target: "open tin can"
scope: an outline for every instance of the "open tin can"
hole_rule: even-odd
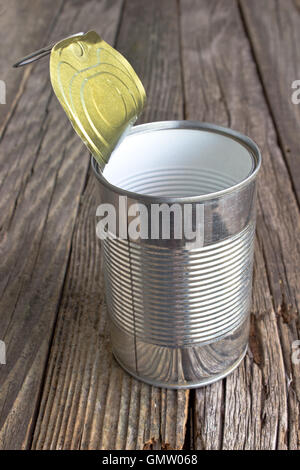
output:
[[[246,352],[249,332],[255,216],[256,179],[261,159],[259,149],[250,139],[234,131],[209,124],[187,121],[158,122],[132,127],[144,107],[146,95],[141,81],[125,58],[108,44],[94,31],[70,36],[54,45],[35,52],[18,61],[16,66],[24,65],[50,53],[50,76],[54,91],[76,131],[93,155],[92,166],[98,180],[99,201],[104,209],[112,207],[116,221],[103,233],[104,272],[113,351],[118,362],[133,376],[153,385],[171,388],[188,388],[206,385],[227,375],[239,364]],[[138,224],[140,235],[136,237]],[[132,224],[136,230],[130,231]]]
[[[153,385],[174,389],[198,387],[214,382],[227,375],[237,367],[246,353],[249,335],[255,218],[256,180],[261,160],[259,149],[250,139],[232,130],[209,124],[187,121],[167,121],[140,125],[133,128],[114,151],[103,170],[92,157],[92,166],[98,182],[99,202],[116,207],[117,226],[125,222],[129,225],[132,220],[130,208],[144,206],[150,214],[152,206],[163,205],[172,211],[174,204],[184,210],[188,206],[195,225],[199,224],[200,239],[195,244],[185,237],[176,238],[172,229],[169,238],[123,238],[108,235],[102,242],[106,291],[113,353],[123,368],[136,378]],[[125,217],[120,207],[125,198],[127,207]],[[195,213],[200,207],[201,220],[195,223]]]

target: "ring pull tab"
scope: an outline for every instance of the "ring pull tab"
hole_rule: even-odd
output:
[[[18,60],[13,66],[15,68],[21,67],[27,65],[40,59],[50,54],[52,49],[56,44],[57,43],[53,43],[53,44],[42,48]],[[63,39],[73,38],[72,37],[83,35],[86,33],[82,32],[78,32],[80,33],[73,34]]]

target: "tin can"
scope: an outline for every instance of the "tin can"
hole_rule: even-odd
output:
[[[186,237],[176,238],[173,230],[169,238],[160,237],[132,239],[131,237],[109,236],[102,241],[106,294],[113,352],[120,365],[133,376],[149,384],[173,389],[200,387],[216,381],[226,376],[238,366],[247,350],[251,301],[253,254],[255,223],[256,180],[261,160],[259,149],[252,140],[232,130],[209,124],[189,121],[167,121],[134,126],[114,152],[103,170],[92,157],[92,166],[98,182],[99,202],[112,205],[115,209],[117,228],[125,221],[128,227],[132,219],[130,208],[143,205],[150,212],[153,205],[171,208],[174,204],[182,209],[182,215],[187,206],[193,210],[189,213],[194,217],[197,208],[201,207],[200,238],[196,244]],[[120,210],[126,197],[127,210],[125,214]]]

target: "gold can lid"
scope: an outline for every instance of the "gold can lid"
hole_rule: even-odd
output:
[[[67,38],[56,44],[51,51],[50,62],[50,77],[55,94],[63,107],[77,133],[102,167],[106,164],[112,152],[125,132],[132,126],[142,111],[145,104],[146,96],[144,88],[139,78],[129,63],[121,54],[100,38],[96,32],[91,31],[87,33]]]

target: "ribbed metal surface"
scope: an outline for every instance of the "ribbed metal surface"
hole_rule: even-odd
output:
[[[103,243],[108,303],[111,319],[120,329],[145,341],[157,345],[175,347],[211,341],[223,336],[235,328],[243,321],[249,310],[251,287],[252,258],[254,225],[250,224],[239,234],[223,242],[199,249],[190,251],[140,245],[126,240],[108,239]]]
[[[140,194],[149,194],[154,196],[185,197],[204,194],[208,194],[216,191],[220,191],[236,184],[236,180],[225,173],[203,168],[195,168],[178,167],[174,168],[169,168],[145,171],[138,173],[133,173],[130,178],[126,178],[117,182],[118,186],[130,191],[136,192]]]
[[[128,208],[144,205],[149,226],[152,230],[152,206],[163,204],[171,211],[173,204],[179,205],[184,219],[187,204],[193,209],[193,230],[201,228],[201,235],[193,244],[184,233],[182,237],[136,238],[130,235],[126,240],[110,237],[102,241],[107,300],[113,353],[121,365],[133,376],[153,385],[177,389],[204,386],[227,375],[239,364],[246,352],[249,333],[253,252],[255,224],[256,177],[260,164],[259,150],[251,140],[233,131],[212,125],[188,121],[172,121],[138,126],[131,131],[102,172],[92,159],[92,164],[98,181],[101,201],[114,207],[118,225],[121,221],[132,222],[132,215],[123,213],[125,195]],[[197,219],[197,208],[202,215]]]

